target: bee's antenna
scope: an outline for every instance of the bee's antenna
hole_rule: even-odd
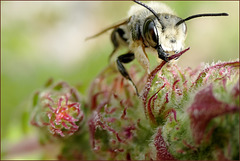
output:
[[[226,13],[207,13],[205,14],[199,14],[193,15],[181,20],[178,22],[177,22],[175,26],[178,26],[182,23],[186,21],[190,20],[194,18],[202,17],[213,16],[228,16],[228,14]]]
[[[153,13],[153,14],[157,19],[160,23],[161,21],[156,12],[151,8],[145,4],[139,1],[135,0],[133,0],[134,2],[144,7],[149,10],[149,11]]]

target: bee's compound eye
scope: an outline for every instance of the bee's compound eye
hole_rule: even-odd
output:
[[[185,23],[180,24],[182,25],[182,30],[185,35],[187,31],[187,27]]]
[[[151,47],[156,47],[158,44],[158,36],[157,29],[153,20],[151,19],[147,19],[144,24],[143,28],[143,32],[145,40],[148,42]]]

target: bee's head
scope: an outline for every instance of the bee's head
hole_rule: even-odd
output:
[[[167,61],[167,53],[172,52],[180,52],[183,48],[184,41],[186,37],[187,28],[185,22],[194,18],[200,17],[211,16],[228,16],[228,14],[226,13],[214,13],[198,14],[190,16],[184,19],[182,19],[174,15],[173,15],[166,13],[159,14],[155,12],[155,11],[145,4],[141,2],[134,0],[134,2],[135,2],[149,10],[153,15],[148,17],[145,21],[143,26],[142,35],[145,44],[154,48],[158,51],[159,58],[163,59],[163,60]]]
[[[151,16],[146,19],[143,26],[143,37],[145,44],[154,48],[158,48],[161,44],[163,50],[166,52],[172,52],[170,51],[176,52],[180,52],[183,48],[184,41],[186,37],[187,28],[185,23],[181,23],[180,25],[176,26],[177,23],[182,19],[174,15],[173,15],[165,13],[163,14],[158,14],[158,20],[155,16]]]

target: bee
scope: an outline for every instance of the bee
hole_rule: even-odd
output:
[[[129,80],[133,85],[136,90],[136,94],[139,96],[137,88],[127,71],[123,64],[128,63],[136,59],[149,75],[150,73],[149,64],[149,60],[147,55],[146,50],[147,49],[153,52],[157,52],[159,58],[166,62],[170,61],[168,59],[169,54],[179,53],[183,50],[187,32],[187,27],[185,22],[192,19],[200,17],[209,16],[228,16],[228,13],[212,13],[198,14],[190,16],[184,19],[179,17],[174,14],[173,10],[166,5],[160,2],[151,2],[147,4],[134,0],[136,4],[131,7],[128,13],[128,18],[107,28],[104,30],[86,39],[90,39],[98,36],[104,33],[109,30],[113,30],[111,34],[111,40],[113,44],[114,48],[109,58],[111,59],[120,47],[126,47],[128,50],[128,52],[124,54],[117,57],[116,62],[117,67],[122,76]]]

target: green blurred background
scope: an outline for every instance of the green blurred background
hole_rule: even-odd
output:
[[[112,50],[112,45],[109,39],[110,32],[95,39],[87,41],[83,40],[88,36],[91,36],[102,29],[111,25],[114,23],[127,17],[127,11],[134,2],[111,2],[107,1],[103,2],[41,2],[37,1],[33,2],[1,2],[1,159],[51,159],[55,155],[44,153],[52,147],[46,147],[42,148],[37,145],[37,134],[36,129],[29,124],[30,109],[32,93],[37,90],[42,88],[44,84],[49,78],[53,78],[55,81],[64,80],[72,85],[76,85],[82,94],[86,95],[88,85],[93,79],[108,63],[108,56]],[[188,30],[188,35],[186,43],[186,47],[190,46],[192,49],[179,60],[179,66],[195,68],[203,62],[209,63],[220,60],[225,61],[239,59],[239,1],[220,2],[196,1],[176,1],[167,1],[166,3],[176,12],[178,16],[184,18],[191,15],[199,13],[218,12],[225,12],[229,13],[230,17],[224,17],[200,18],[187,22]]]

